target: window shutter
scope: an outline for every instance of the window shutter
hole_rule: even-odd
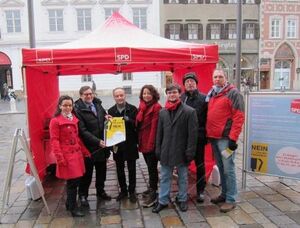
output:
[[[210,4],[210,0],[205,0],[205,2],[206,4]]]
[[[164,0],[164,4],[169,4],[169,0]]]
[[[188,24],[184,24],[183,27],[183,32],[182,39],[184,40],[188,40]]]
[[[242,39],[246,39],[246,29],[247,23],[243,23],[242,26]]]
[[[228,23],[226,24],[225,25],[225,33],[223,39],[228,39],[229,37],[229,23]]]
[[[260,37],[260,29],[259,24],[255,24],[255,34],[254,35],[255,39],[259,39]]]
[[[184,38],[184,33],[183,24],[180,24],[180,32],[179,36],[182,41]]]
[[[203,4],[203,0],[198,0],[198,2],[197,0],[198,4]]]
[[[246,4],[246,0],[242,0],[244,1],[241,3]]]
[[[220,30],[220,39],[226,39],[225,36],[225,28],[224,24],[220,24],[221,29]]]
[[[179,3],[182,4],[187,4],[189,2],[186,0],[179,0]]]
[[[199,23],[198,26],[198,40],[203,40],[203,25]]]
[[[207,40],[211,40],[211,25],[209,24],[207,24],[206,29],[206,38]]]
[[[165,38],[171,39],[170,38],[170,29],[169,26],[170,28],[169,24],[165,24]]]
[[[261,0],[255,0],[255,4],[260,4],[261,2]]]
[[[223,4],[228,4],[228,0],[222,0],[223,2]]]

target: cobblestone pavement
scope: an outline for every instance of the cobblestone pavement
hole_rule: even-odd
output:
[[[47,202],[52,215],[47,214],[42,200],[34,201],[28,201],[24,183],[27,175],[24,173],[25,163],[20,161],[15,166],[12,183],[9,206],[5,208],[5,213],[1,221],[0,227],[82,227],[98,227],[113,228],[153,227],[157,228],[164,227],[188,227],[192,228],[209,227],[300,227],[300,181],[281,179],[277,177],[247,175],[247,186],[246,190],[241,190],[241,173],[242,157],[240,151],[236,159],[239,191],[238,203],[236,209],[228,213],[219,213],[219,207],[210,203],[210,198],[219,194],[219,188],[211,185],[207,185],[205,196],[205,202],[200,204],[195,201],[195,176],[191,173],[189,188],[189,208],[187,212],[180,212],[175,204],[170,204],[168,208],[157,214],[153,214],[150,208],[141,207],[142,198],[141,193],[146,189],[148,177],[145,163],[141,157],[137,162],[137,192],[139,196],[138,203],[132,204],[127,199],[120,203],[115,200],[118,193],[118,189],[115,166],[113,161],[109,159],[106,187],[106,191],[115,198],[110,201],[98,201],[93,182],[90,191],[90,209],[84,218],[73,218],[64,208],[65,197],[65,182],[49,176],[43,183]],[[0,182],[4,185],[11,147],[11,141],[15,128],[26,128],[25,114],[10,114],[0,114]],[[174,177],[172,197],[174,200],[176,188]],[[19,153],[18,159],[24,158],[24,153]],[[2,200],[3,189],[1,187],[0,194]]]

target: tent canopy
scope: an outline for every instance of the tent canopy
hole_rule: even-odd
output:
[[[150,34],[138,28],[124,18],[118,13],[114,13],[111,17],[106,20],[104,24],[86,36],[78,40],[65,44],[52,47],[31,49],[22,49],[23,65],[25,72],[25,84],[27,96],[28,128],[29,128],[30,144],[34,157],[37,168],[41,177],[44,177],[47,165],[52,162],[49,159],[48,142],[45,138],[45,120],[53,116],[59,95],[58,76],[69,75],[96,74],[109,73],[116,74],[124,72],[165,71],[173,71],[175,81],[180,82],[184,73],[188,71],[193,71],[197,73],[199,78],[199,86],[204,92],[208,90],[211,84],[211,79],[212,71],[218,61],[218,45],[206,45],[189,43],[170,40]]]

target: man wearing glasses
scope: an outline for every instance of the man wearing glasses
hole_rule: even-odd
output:
[[[96,181],[95,185],[98,199],[109,200],[112,198],[104,192],[104,183],[106,179],[106,172],[107,168],[106,164],[107,160],[110,155],[109,149],[105,148],[105,144],[103,140],[105,115],[107,115],[105,110],[102,106],[102,101],[94,96],[93,89],[89,86],[82,86],[79,91],[80,98],[75,102],[75,111],[77,116],[79,120],[79,130],[80,136],[83,142],[92,155],[91,158],[86,158],[85,161],[86,172],[82,178],[80,183],[79,190],[79,199],[82,207],[89,207],[88,199],[88,192],[92,179],[93,172],[93,168],[95,165],[96,173]]]

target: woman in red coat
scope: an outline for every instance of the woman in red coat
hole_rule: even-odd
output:
[[[73,217],[81,217],[85,215],[78,209],[76,201],[79,183],[80,179],[83,175],[85,173],[84,156],[90,156],[90,154],[87,150],[83,145],[78,135],[78,119],[72,114],[73,106],[73,99],[68,96],[61,96],[59,99],[56,112],[50,122],[50,138],[51,150],[55,155],[57,162],[56,173],[56,177],[67,180],[67,192],[66,209],[71,211]]]
[[[151,207],[155,203],[157,195],[158,176],[158,172],[157,167],[158,161],[155,154],[155,143],[157,126],[158,122],[159,112],[162,107],[158,102],[159,98],[159,94],[153,85],[144,85],[141,90],[139,98],[140,98],[140,102],[138,112],[136,119],[136,123],[138,128],[138,137],[139,151],[143,153],[144,158],[148,168],[149,180],[149,189],[142,194],[145,198],[143,205],[145,207]]]

